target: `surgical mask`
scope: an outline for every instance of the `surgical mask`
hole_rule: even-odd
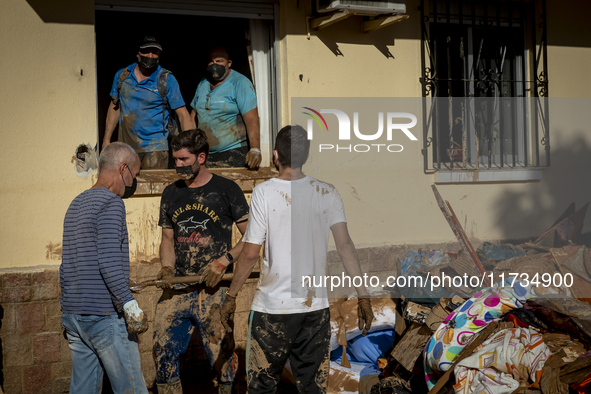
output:
[[[176,167],[176,171],[178,175],[179,174],[181,178],[185,180],[189,180],[197,177],[200,167],[198,167],[197,171],[193,171],[193,165],[187,165],[189,166]]]
[[[212,80],[216,81],[220,81],[224,79],[227,73],[227,70],[225,66],[219,64],[213,63],[209,65],[208,64],[207,71],[209,76]]]
[[[133,181],[131,186],[127,186],[125,182],[125,179],[122,177],[125,188],[125,192],[121,198],[124,199],[130,198],[135,192],[137,188],[137,178],[133,178]],[[129,171],[129,167],[127,167],[130,174],[133,177],[130,170]]]
[[[158,64],[159,62],[159,58],[156,58],[139,55],[139,59],[138,62],[143,68],[150,69],[155,68]]]

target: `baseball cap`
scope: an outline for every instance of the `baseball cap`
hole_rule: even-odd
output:
[[[146,36],[143,40],[139,47],[139,49],[152,48],[156,48],[162,51],[162,47],[159,42],[155,37],[150,36]]]

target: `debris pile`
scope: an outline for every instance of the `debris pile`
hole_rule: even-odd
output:
[[[478,283],[444,284],[436,289],[415,286],[391,289],[390,298],[372,300],[376,320],[367,337],[362,337],[357,325],[354,300],[336,302],[331,307],[331,366],[328,393],[434,393],[453,392],[457,394],[488,393],[500,394],[525,393],[562,394],[591,392],[591,256],[588,247],[576,244],[580,236],[588,204],[577,212],[573,203],[547,231],[534,241],[517,245],[484,243],[474,250],[450,206],[433,187],[438,203],[463,248],[457,253],[448,253],[442,250],[409,252],[399,260],[395,274],[402,276],[439,277],[443,274],[483,278]]]

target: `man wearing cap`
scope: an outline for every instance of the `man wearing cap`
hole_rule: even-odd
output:
[[[156,38],[147,36],[140,44],[137,55],[138,62],[118,71],[115,75],[110,95],[112,99],[108,109],[105,132],[103,140],[103,149],[111,142],[111,138],[117,124],[119,124],[119,140],[132,146],[139,156],[141,161],[142,169],[158,169],[167,168],[168,162],[168,137],[172,122],[170,110],[174,110],[180,122],[180,129],[185,130],[195,128],[194,124],[186,108],[176,79],[170,72],[158,65],[162,47]]]
[[[227,52],[224,48],[219,47],[210,51],[206,77],[199,83],[193,100],[191,104],[192,109],[191,116],[198,124],[199,128],[206,132],[210,145],[208,164],[213,167],[246,167],[255,168],[259,166],[262,159],[260,149],[260,129],[256,95],[253,85],[247,77],[230,68],[232,63]]]

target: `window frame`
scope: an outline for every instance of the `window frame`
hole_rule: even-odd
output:
[[[494,0],[484,2],[473,0],[421,0],[421,79],[423,102],[423,153],[425,173],[436,173],[440,171],[525,170],[550,167],[550,149],[548,127],[548,93],[545,0],[522,0],[506,6],[510,2]],[[510,98],[523,108],[515,115],[519,118],[510,130],[519,138],[512,137],[511,150],[503,149],[503,127],[499,126],[500,139],[495,143],[500,145],[498,155],[476,156],[477,140],[474,136],[474,120],[464,116],[466,109],[474,106],[474,89],[464,97],[452,97],[457,102],[462,102],[462,135],[460,149],[453,141],[453,132],[447,140],[452,142],[447,149],[437,143],[442,127],[437,125],[437,101],[448,100],[449,94],[440,94],[439,82],[455,81],[450,75],[445,78],[438,75],[437,50],[441,51],[441,42],[437,48],[437,33],[441,26],[448,26],[448,35],[452,34],[450,27],[457,24],[464,28],[469,39],[474,39],[475,26],[483,27],[485,31],[490,28],[492,33],[497,29],[522,27],[524,38],[521,71],[521,81],[512,80],[512,89],[522,84],[523,101]],[[474,59],[466,56],[464,68],[472,71],[475,75],[464,79],[463,94],[478,81],[473,66]],[[496,8],[496,14],[487,19],[487,10],[491,7]],[[501,3],[508,8],[507,14],[501,19]],[[483,15],[477,15],[475,9],[477,3],[482,7]],[[450,69],[451,56],[448,50],[446,62]],[[491,129],[489,140],[484,141],[494,146]],[[518,19],[512,13],[513,7],[520,12]],[[466,131],[466,119],[471,122],[470,131]],[[500,101],[508,97],[501,95],[493,99]],[[456,153],[461,153],[461,161],[455,161]],[[462,14],[468,5],[471,14]],[[451,112],[451,117],[455,120],[455,113]],[[453,111],[453,104],[447,109]],[[470,49],[475,47],[467,42]],[[494,116],[500,119],[497,111]],[[445,159],[443,152],[450,158]]]
[[[260,123],[268,124],[268,135],[261,135],[260,140],[262,157],[261,168],[272,168],[272,150],[277,132],[282,124],[281,117],[281,77],[280,42],[279,5],[276,0],[259,0],[255,1],[241,0],[235,0],[228,2],[221,0],[203,0],[193,4],[176,0],[160,0],[156,2],[143,0],[138,1],[133,6],[129,6],[129,2],[124,0],[95,0],[95,10],[108,11],[153,13],[202,16],[215,16],[231,18],[252,19],[260,19],[269,21],[268,27],[269,51],[266,55],[265,61],[269,63],[268,83],[269,87],[267,109],[268,119],[260,118]],[[97,128],[97,141],[100,141],[100,130]]]

